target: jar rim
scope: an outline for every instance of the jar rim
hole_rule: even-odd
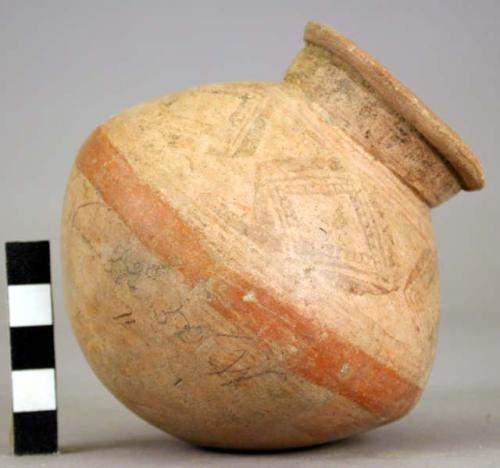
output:
[[[304,42],[325,48],[355,69],[374,89],[382,98],[389,105],[420,132],[423,136],[441,155],[451,166],[459,177],[463,190],[480,190],[485,184],[484,173],[479,160],[457,133],[453,130],[411,91],[397,79],[381,64],[372,56],[347,38],[333,29],[323,24],[315,22],[309,22],[306,26],[304,33]]]

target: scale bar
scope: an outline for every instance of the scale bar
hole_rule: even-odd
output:
[[[53,319],[50,275],[50,248],[48,240],[37,242],[14,242],[6,243],[6,251],[11,353],[12,402],[14,431],[14,451],[15,455],[53,453],[58,452],[58,441],[56,386]]]

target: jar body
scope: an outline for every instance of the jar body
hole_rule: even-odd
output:
[[[321,109],[306,98],[299,88],[289,84],[245,82],[200,87],[138,106],[109,120],[95,131],[81,149],[68,183],[63,216],[63,271],[67,304],[77,338],[94,371],[113,394],[135,413],[172,435],[200,445],[238,449],[273,449],[311,445],[341,438],[397,419],[411,409],[425,385],[434,354],[439,303],[437,266],[428,205],[356,142]]]

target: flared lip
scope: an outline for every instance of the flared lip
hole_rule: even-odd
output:
[[[360,48],[354,43],[328,26],[315,22],[309,22],[306,26],[304,33],[304,40],[308,43],[323,47],[356,69],[360,74],[390,106],[419,131],[428,142],[436,149],[455,171],[464,190],[480,190],[485,184],[484,174],[479,160],[459,136],[409,89],[398,80],[382,65],[369,54]]]

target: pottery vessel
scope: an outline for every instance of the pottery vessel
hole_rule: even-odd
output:
[[[63,270],[67,305],[78,341],[97,376],[123,404],[152,424],[177,437],[199,445],[234,449],[259,450],[306,446],[342,438],[401,418],[416,404],[427,381],[435,350],[439,308],[438,272],[429,210],[462,190],[479,190],[485,182],[479,162],[458,136],[382,66],[346,38],[321,24],[311,23],[305,29],[305,45],[290,66],[282,82],[236,82],[202,86],[156,99],[118,114],[99,126],[82,146],[70,176],[65,199],[62,227]]]

